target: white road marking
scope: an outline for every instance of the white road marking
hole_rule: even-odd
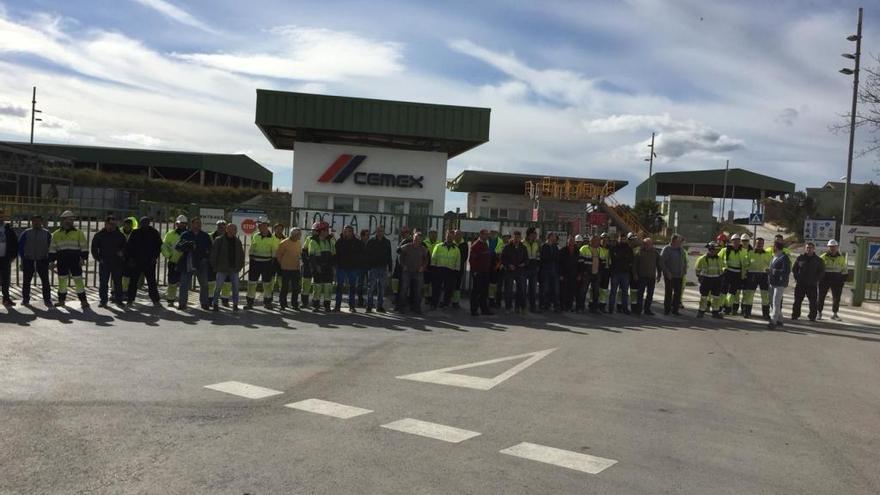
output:
[[[230,381],[204,386],[205,388],[230,394],[250,399],[260,399],[277,395],[283,394],[283,392],[258,386],[235,381]]]
[[[314,398],[284,405],[286,407],[342,419],[348,419],[373,412],[372,410],[360,408]]]
[[[406,433],[417,435],[452,443],[459,443],[465,440],[481,435],[481,433],[429,422],[408,418],[382,425],[383,429],[384,428]]]
[[[618,462],[614,460],[545,446],[524,442],[508,448],[501,450],[500,453],[522,458],[559,466],[591,474],[597,474]]]
[[[416,381],[468,388],[485,391],[489,390],[520,372],[556,350],[555,348],[545,350],[462,365],[399,376],[396,378]],[[449,372],[523,358],[529,358],[522,362],[502,373],[492,378],[477,377],[453,373]]]

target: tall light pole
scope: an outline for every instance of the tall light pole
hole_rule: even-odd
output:
[[[863,9],[860,7],[858,11],[858,16],[857,31],[855,35],[851,35],[847,37],[847,41],[855,41],[856,45],[855,55],[847,53],[842,55],[845,58],[854,60],[854,69],[845,68],[838,71],[844,74],[853,76],[853,88],[849,142],[847,169],[844,193],[844,199],[842,215],[844,225],[849,225],[851,216],[850,193],[852,170],[852,166],[854,147],[854,137],[856,122],[860,58],[860,51],[862,35],[862,17]]]
[[[36,113],[42,113],[41,110],[36,110],[36,87],[33,87],[32,106],[32,116],[31,123],[30,140],[30,144],[33,145],[34,139],[34,129],[35,121],[42,121],[42,119],[36,117]]]
[[[650,152],[649,157],[644,160],[649,162],[649,182],[652,178],[653,172],[652,173],[653,165],[653,160],[657,155],[654,150],[655,132],[652,132],[651,143],[648,147],[650,148]],[[656,198],[656,189],[652,181],[650,184],[652,196],[652,200]]]

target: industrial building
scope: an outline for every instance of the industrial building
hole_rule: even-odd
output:
[[[17,142],[0,142],[2,146],[53,157],[67,161],[76,169],[91,169],[99,172],[140,175],[148,178],[187,182],[208,186],[244,187],[268,190],[272,187],[272,172],[244,154],[224,154],[138,149],[58,144],[32,144]]]
[[[256,124],[275,149],[293,150],[292,206],[305,212],[300,221],[302,226],[310,225],[309,219],[324,218],[336,228],[353,220],[363,226],[377,220],[388,228],[391,223],[400,222],[402,216],[417,217],[439,216],[444,214],[447,160],[489,141],[490,109],[262,90],[257,90]],[[326,217],[325,212],[351,213],[340,217]]]
[[[816,188],[806,188],[806,193],[808,197],[812,199],[816,209],[815,216],[818,218],[832,219],[842,217],[842,208],[844,197],[845,182],[840,182],[828,181],[824,186]],[[853,198],[866,184],[862,184],[850,183],[850,198]]]

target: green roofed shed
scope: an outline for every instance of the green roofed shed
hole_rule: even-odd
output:
[[[445,152],[452,157],[489,141],[490,108],[481,108],[310,94],[258,89],[255,123],[276,149],[294,149],[296,141],[362,145],[411,150]]]
[[[727,173],[726,188],[725,192],[725,169],[656,173],[636,187],[636,200],[654,199],[658,196],[668,196],[675,195],[758,200],[768,197],[780,197],[795,192],[795,184],[787,181],[739,168],[730,168]]]

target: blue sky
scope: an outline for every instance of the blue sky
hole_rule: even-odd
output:
[[[280,1],[106,0],[100,1],[0,0],[0,139],[28,139],[30,88],[35,85],[46,120],[36,133],[39,141],[226,152],[245,152],[275,172],[275,187],[291,188],[291,153],[273,150],[253,123],[255,88],[262,88],[491,107],[491,142],[450,161],[450,177],[465,169],[517,171],[629,180],[632,185],[619,192],[621,201],[632,201],[636,184],[647,178],[646,147],[652,131],[658,132],[656,171],[718,168],[725,163],[794,181],[799,188],[820,185],[845,174],[847,137],[827,130],[849,106],[852,80],[836,72],[847,63],[839,54],[853,49],[844,38],[855,29],[856,1],[749,1],[723,2],[656,0],[532,1]],[[880,53],[880,9],[867,6],[863,53]],[[855,160],[855,179],[877,181],[875,156]],[[448,194],[447,209],[465,206],[464,195]]]

